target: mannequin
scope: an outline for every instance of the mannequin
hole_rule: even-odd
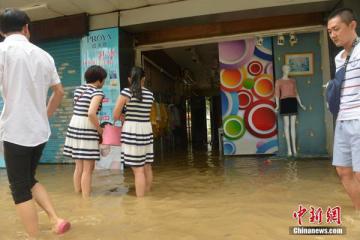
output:
[[[289,78],[290,67],[287,65],[283,65],[282,70],[283,74],[282,78],[277,80],[275,86],[275,94],[276,106],[275,110],[277,113],[280,107],[280,113],[283,117],[284,125],[284,131],[286,139],[288,154],[288,156],[297,156],[296,143],[296,131],[295,127],[298,104],[305,112],[306,108],[301,102],[301,100],[297,92],[295,79]],[[291,141],[292,145],[291,147],[290,140],[291,135]],[[290,133],[289,130],[289,125],[291,125],[290,128]]]

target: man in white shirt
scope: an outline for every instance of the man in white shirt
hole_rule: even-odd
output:
[[[41,206],[48,215],[50,220],[54,226],[54,231],[60,234],[65,232],[71,227],[69,222],[57,216],[46,190],[35,178],[36,168],[41,157],[43,149],[50,136],[50,128],[48,119],[55,111],[61,102],[64,94],[63,88],[56,70],[53,58],[46,52],[29,42],[30,34],[29,29],[30,19],[24,12],[14,9],[5,9],[0,15],[0,32],[6,38],[0,45],[0,86],[4,103],[0,119],[0,138],[4,143],[4,154],[10,187],[15,204],[17,212],[30,237],[36,237],[39,232],[37,211],[33,199]],[[52,88],[52,94],[47,104],[48,88]]]
[[[333,165],[335,166],[340,179],[346,191],[350,197],[356,210],[360,210],[360,48],[359,39],[356,32],[357,23],[354,17],[353,10],[345,8],[336,10],[329,16],[327,25],[329,36],[336,46],[345,48],[335,57],[336,69],[337,71],[344,67],[347,57],[350,56],[346,69],[345,75],[341,89],[340,108],[336,121],[336,125],[334,141],[333,158]]]

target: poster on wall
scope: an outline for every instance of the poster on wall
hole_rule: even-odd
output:
[[[102,109],[100,113],[101,121],[107,121],[112,122],[112,111],[115,104],[116,100],[120,93],[119,64],[119,45],[118,47],[119,39],[118,37],[119,33],[118,28],[110,28],[108,29],[90,31],[88,36],[82,38],[81,45],[81,61],[82,83],[85,83],[84,74],[87,68],[92,65],[100,65],[107,71],[108,75],[105,81],[105,83],[102,89],[105,95],[102,105]]]
[[[84,74],[87,68],[92,65],[101,65],[107,72],[107,78],[105,79],[105,83],[102,89],[105,95],[102,104],[102,109],[100,113],[100,118],[101,122],[108,122],[113,123],[113,119],[112,112],[117,99],[120,94],[120,84],[119,53],[119,28],[110,28],[94,31],[90,31],[88,36],[82,38],[81,45],[81,61],[82,83],[85,83]],[[96,169],[117,169],[121,168],[120,160],[121,147],[113,146],[101,146],[101,153],[100,160],[96,164]]]
[[[221,93],[221,97],[223,128],[224,132],[223,147],[225,155],[266,154],[272,154],[277,152],[278,148],[274,92],[273,69],[272,43],[271,38],[264,38],[262,45],[256,45],[256,38],[250,39],[222,42],[218,46],[219,50]]]

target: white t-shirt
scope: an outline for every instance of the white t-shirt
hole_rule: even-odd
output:
[[[358,43],[354,49],[349,60],[346,73],[341,92],[340,109],[337,120],[347,120],[360,119],[360,43]],[[346,59],[341,57],[345,50],[342,50],[335,58],[336,69],[343,67]]]
[[[47,115],[47,99],[49,87],[61,83],[57,73],[53,58],[46,52],[28,41],[26,37],[20,34],[13,34],[5,38],[5,39],[0,45],[0,86],[4,102],[4,106],[0,118],[0,137],[1,141],[7,141],[19,145],[33,147],[48,141],[50,134],[50,128]]]

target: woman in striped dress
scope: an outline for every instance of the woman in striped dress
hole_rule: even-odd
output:
[[[64,155],[73,158],[75,161],[75,169],[73,177],[73,181],[75,192],[79,193],[81,192],[83,197],[86,198],[90,196],[91,190],[92,173],[94,168],[95,160],[100,160],[99,143],[99,138],[103,131],[98,120],[97,114],[101,109],[101,104],[104,97],[103,91],[100,89],[103,87],[107,73],[101,66],[93,65],[86,70],[85,75],[86,84],[79,87],[75,90],[74,97],[74,108],[72,117],[68,128],[64,148]]]
[[[142,197],[150,190],[153,178],[151,163],[153,162],[154,155],[153,152],[153,137],[152,128],[150,120],[150,113],[153,100],[153,93],[144,87],[145,78],[145,74],[142,68],[138,67],[133,67],[129,78],[130,88],[126,88],[121,91],[121,95],[118,97],[113,114],[115,120],[119,120],[122,110],[126,104],[126,108],[125,119],[122,130],[122,152],[121,156],[126,166],[130,166],[134,174],[136,194],[137,197]]]

